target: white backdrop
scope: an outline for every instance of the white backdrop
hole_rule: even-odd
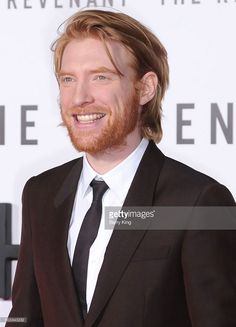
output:
[[[19,244],[21,224],[21,194],[23,186],[30,176],[79,156],[72,146],[65,130],[57,125],[61,122],[57,103],[58,89],[53,73],[51,43],[57,37],[56,30],[61,23],[80,8],[106,5],[130,14],[152,29],[162,41],[168,51],[171,77],[170,86],[163,105],[164,113],[163,121],[164,137],[160,145],[164,153],[193,167],[215,178],[227,186],[236,198],[236,180],[235,176],[236,158],[235,132],[236,72],[236,46],[235,42],[236,20],[236,2],[232,0],[113,0],[107,1],[95,0],[1,0],[0,5],[0,171],[0,202],[13,204],[13,243]],[[195,144],[181,144],[177,138],[177,108],[181,105],[193,108],[183,110],[182,120],[188,120],[190,125],[182,126],[182,139],[193,139]],[[25,106],[35,106],[33,110],[26,111],[26,120],[33,125],[26,128],[26,140],[36,140],[37,144],[22,144],[22,111]],[[7,317],[12,302],[0,300],[0,317]],[[214,111],[221,117],[221,125],[217,120],[216,129],[216,144],[212,144],[214,136]],[[223,122],[226,128],[223,133]]]

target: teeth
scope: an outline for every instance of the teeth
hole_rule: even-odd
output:
[[[87,114],[83,115],[76,115],[77,120],[83,122],[94,121],[100,119],[106,115],[104,114]]]

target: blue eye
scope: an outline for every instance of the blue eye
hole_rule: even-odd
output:
[[[106,80],[107,78],[107,77],[103,75],[100,75],[96,76],[96,79],[99,80]]]
[[[63,77],[62,80],[62,81],[66,83],[71,82],[72,82],[73,78],[72,80],[72,77],[65,76],[67,77]]]
[[[59,83],[68,84],[74,81],[74,78],[70,76],[60,76],[59,81],[61,82]]]

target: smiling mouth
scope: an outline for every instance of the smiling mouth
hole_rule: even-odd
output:
[[[80,123],[90,123],[101,119],[107,114],[101,113],[94,113],[92,114],[83,114],[73,115],[76,121]]]

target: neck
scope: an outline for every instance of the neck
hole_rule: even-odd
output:
[[[125,140],[124,144],[110,148],[100,152],[96,153],[86,153],[86,156],[89,163],[92,168],[99,174],[104,174],[112,169],[124,160],[134,151],[141,141],[141,135],[137,138],[133,139],[129,139],[129,137]]]

